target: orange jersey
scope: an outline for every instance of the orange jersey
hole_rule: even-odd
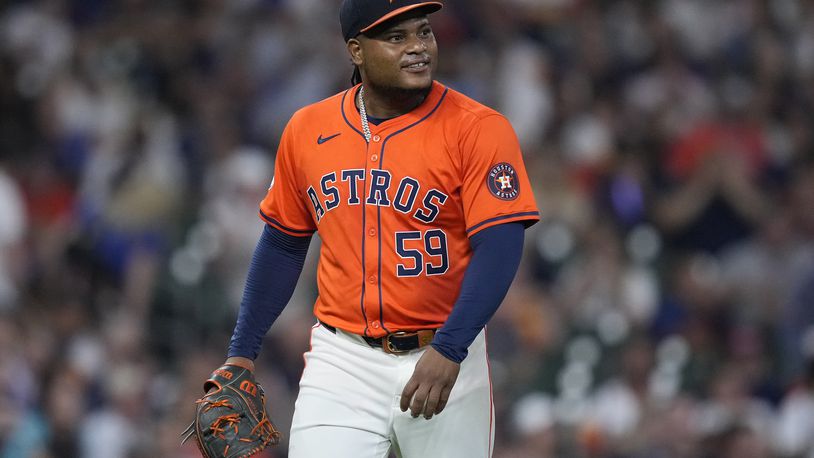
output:
[[[457,300],[465,271],[472,255],[468,237],[490,226],[513,221],[535,222],[540,219],[515,133],[505,117],[467,97],[436,82],[424,102],[410,113],[370,126],[372,136],[369,145],[365,140],[355,99],[359,86],[297,111],[285,128],[279,147],[272,184],[260,207],[260,217],[268,224],[291,235],[302,236],[318,231],[322,242],[317,277],[319,293],[313,312],[321,321],[353,333],[379,337],[390,332],[442,327]]]

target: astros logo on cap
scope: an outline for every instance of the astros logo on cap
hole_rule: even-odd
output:
[[[491,168],[487,178],[487,185],[492,195],[502,200],[514,200],[519,195],[519,184],[517,179],[515,170],[510,163],[503,163],[497,164]]]

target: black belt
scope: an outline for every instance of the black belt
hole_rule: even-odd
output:
[[[435,328],[415,331],[399,331],[388,334],[382,337],[375,338],[362,335],[359,336],[370,346],[376,348],[380,348],[387,353],[396,354],[404,353],[421,348],[431,343],[433,337],[436,331]],[[320,320],[319,323],[332,333],[336,334],[336,328]]]

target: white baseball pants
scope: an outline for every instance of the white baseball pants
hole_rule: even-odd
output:
[[[335,334],[317,323],[312,330],[310,351],[305,354],[305,366],[291,426],[289,458],[386,458],[391,450],[400,458],[442,457],[447,458],[486,458],[492,455],[494,432],[494,418],[490,377],[484,331],[480,333],[470,347],[468,357],[463,361],[457,381],[453,388],[447,405],[441,413],[428,420],[400,411],[400,395],[424,349],[400,355],[392,355],[371,347],[358,336],[338,330]]]

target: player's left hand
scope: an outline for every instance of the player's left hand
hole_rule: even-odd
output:
[[[428,346],[426,350],[417,363],[412,376],[405,386],[401,395],[400,407],[404,413],[409,408],[414,418],[422,414],[427,421],[435,414],[439,414],[445,408],[451,391],[456,381],[461,365],[450,360],[435,350],[432,346]]]

